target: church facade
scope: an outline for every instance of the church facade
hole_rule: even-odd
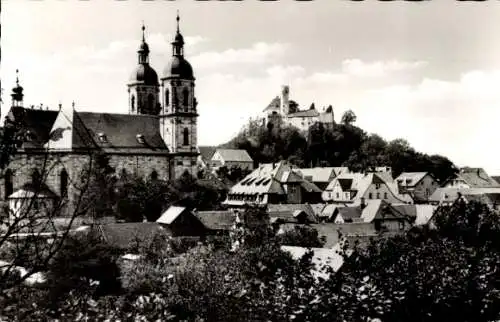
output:
[[[43,182],[42,187],[43,193],[63,202],[68,213],[74,208],[85,184],[82,179],[82,172],[94,162],[93,157],[96,153],[104,153],[109,157],[110,163],[118,176],[123,173],[134,174],[144,178],[169,180],[179,177],[186,171],[195,176],[197,171],[197,159],[199,154],[197,144],[197,102],[195,94],[195,79],[192,67],[184,56],[184,40],[179,28],[179,16],[177,16],[177,29],[172,45],[172,56],[160,78],[154,69],[149,65],[149,48],[144,35],[144,25],[142,28],[143,36],[138,52],[138,62],[127,84],[128,104],[128,114],[119,114],[76,111],[74,105],[66,107],[59,106],[59,111],[23,107],[23,90],[18,81],[12,92],[12,106],[7,117],[19,122],[26,131],[24,141],[1,178],[0,190],[0,201],[11,201],[13,195],[20,196],[19,191],[28,191],[33,188],[35,182]]]

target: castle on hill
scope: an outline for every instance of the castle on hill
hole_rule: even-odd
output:
[[[276,127],[283,125],[290,125],[295,127],[302,131],[307,131],[310,127],[316,123],[320,123],[327,127],[332,127],[335,123],[333,110],[331,106],[321,113],[313,106],[306,110],[299,110],[298,104],[289,98],[290,90],[289,86],[282,86],[282,88],[280,96],[276,96],[263,111],[262,123],[266,125],[271,124]]]

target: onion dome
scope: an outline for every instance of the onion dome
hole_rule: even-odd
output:
[[[130,83],[141,83],[145,85],[159,85],[157,72],[149,65],[149,47],[145,40],[145,27],[143,24],[142,29],[142,41],[139,47],[138,54],[138,65],[132,73],[130,77]]]
[[[177,14],[177,31],[172,44],[173,55],[170,61],[165,68],[163,72],[163,78],[169,78],[173,77],[177,78],[190,80],[194,80],[193,69],[188,61],[184,57],[183,47],[184,45],[184,40],[179,27],[179,14]]]
[[[13,101],[19,101],[19,102],[23,100],[23,88],[19,83],[19,79],[18,75],[19,71],[17,69],[16,71],[16,85],[17,86],[13,87],[11,96],[12,96]]]

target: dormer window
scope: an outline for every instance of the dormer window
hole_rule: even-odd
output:
[[[137,141],[141,144],[144,144],[145,142],[145,140],[143,134],[137,134],[136,137]]]
[[[98,136],[99,142],[103,143],[107,143],[108,141],[106,134],[103,133],[103,132],[99,132],[101,133],[98,133]]]

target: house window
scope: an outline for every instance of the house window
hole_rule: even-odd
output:
[[[9,169],[5,171],[4,190],[5,198],[3,199],[7,199],[7,197],[13,193],[13,174],[11,170]]]
[[[189,145],[189,132],[188,128],[184,128],[183,135],[183,145],[185,146]]]
[[[376,189],[380,189],[380,184],[377,183],[376,185]]]
[[[186,88],[184,88],[183,93],[183,104],[186,108],[186,110],[189,105],[189,90]]]
[[[337,199],[340,198],[340,195],[338,191],[336,194],[336,197]]]
[[[63,169],[60,174],[60,194],[61,198],[65,198],[67,196],[68,180],[68,174],[65,169]]]
[[[156,170],[154,170],[152,171],[150,176],[151,180],[157,180],[158,178],[158,172],[157,174]]]
[[[380,199],[380,193],[378,192],[377,191],[376,196],[377,198],[375,199]]]
[[[131,111],[134,112],[135,110],[135,96],[132,96],[131,99]]]
[[[397,224],[399,224],[399,230],[404,230],[405,227],[404,222],[401,221]]]
[[[167,88],[165,91],[165,106],[169,106],[169,91]]]
[[[430,193],[430,189],[428,188],[427,187],[425,193],[426,197],[429,197]]]
[[[370,191],[369,195],[369,199],[373,199],[373,195]]]
[[[387,192],[384,192],[384,199],[388,199],[388,195]]]

